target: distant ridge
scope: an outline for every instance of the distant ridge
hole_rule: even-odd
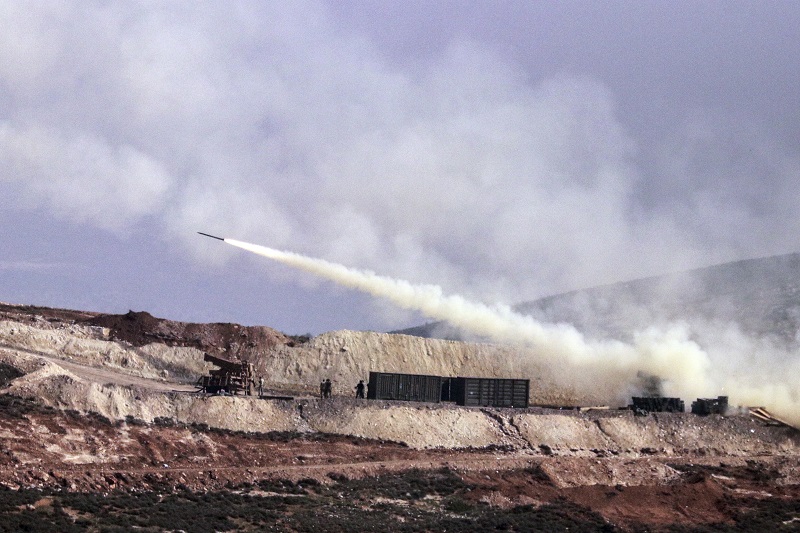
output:
[[[759,337],[771,337],[785,344],[797,344],[800,331],[800,253],[782,255],[732,262],[671,274],[650,277],[559,294],[515,305],[514,310],[545,322],[570,323],[590,337],[628,339],[633,332],[650,326],[679,321],[694,325],[713,323],[736,325],[742,332]],[[392,332],[424,337],[458,339],[470,338],[468,334],[441,321]]]

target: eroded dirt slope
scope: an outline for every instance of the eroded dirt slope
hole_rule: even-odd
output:
[[[597,396],[578,391],[592,388],[578,388],[536,363],[536,358],[515,346],[449,341],[371,332],[334,331],[311,338],[290,337],[268,327],[246,327],[233,324],[191,324],[160,319],[143,312],[131,312],[121,315],[106,315],[5,304],[0,304],[0,347],[30,350],[56,356],[62,355],[91,364],[112,365],[124,371],[150,376],[166,372],[173,378],[189,382],[204,373],[207,367],[202,362],[202,353],[206,352],[251,362],[272,388],[291,389],[297,393],[314,394],[321,379],[333,379],[335,395],[350,395],[355,384],[373,371],[492,377],[526,377],[531,379],[531,399],[533,403],[555,405],[596,405],[609,396],[609,391],[599,391]]]
[[[81,526],[132,527],[155,531],[174,528],[179,512],[187,511],[186,530],[251,530],[320,531],[357,522],[366,530],[380,531],[390,519],[409,531],[493,529],[615,531],[686,531],[702,527],[745,531],[748,523],[761,530],[792,530],[800,520],[800,438],[793,428],[765,425],[746,416],[697,417],[689,414],[662,414],[638,417],[629,411],[519,410],[464,408],[448,405],[354,400],[349,387],[371,369],[402,372],[515,376],[526,372],[524,365],[499,368],[497,355],[511,348],[369,333],[335,332],[307,340],[290,338],[267,328],[170,323],[138,312],[112,317],[80,312],[1,305],[0,310],[0,492],[0,500],[23,502],[0,510],[9,527],[51,523],[58,532]],[[208,370],[203,351],[234,353],[267,371],[270,389],[296,395],[293,400],[264,400],[251,397],[205,397],[192,392],[195,378]],[[538,375],[543,403],[569,403],[582,399]],[[322,401],[310,395],[321,377],[336,379],[338,397]],[[228,516],[203,514],[214,504],[196,505],[200,493],[225,502]],[[115,496],[118,516],[91,500],[98,493]],[[124,494],[155,494],[141,513],[142,501]],[[153,509],[172,519],[162,524]]]
[[[413,525],[408,531],[451,529],[470,531],[491,529],[546,530],[558,526],[580,531],[657,530],[663,528],[714,526],[715,531],[744,522],[777,528],[799,517],[800,461],[797,456],[711,457],[693,454],[672,457],[656,454],[637,457],[553,455],[491,447],[480,450],[417,450],[392,442],[317,433],[273,432],[259,434],[213,430],[201,424],[183,425],[165,419],[149,425],[132,419],[114,422],[103,417],[43,407],[34,402],[0,395],[0,500],[9,500],[8,488],[29,504],[2,513],[8,525],[27,517],[38,522],[37,531],[52,520],[54,532],[93,516],[99,521],[123,519],[127,513],[139,513],[136,500],[126,501],[122,494],[157,494],[144,515],[160,512],[164,498],[178,498],[170,512],[179,514],[203,493],[216,494],[211,501],[224,502],[230,514],[240,505],[254,505],[248,522],[235,522],[237,530],[321,530],[356,519],[369,531],[380,531],[379,524],[392,517]],[[202,531],[204,523],[183,518],[188,529]],[[115,501],[120,517],[110,518],[108,506]],[[281,511],[259,519],[264,506]],[[237,499],[242,493],[256,497],[256,501]],[[93,494],[104,494],[99,507]]]

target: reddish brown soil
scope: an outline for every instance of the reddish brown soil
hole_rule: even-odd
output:
[[[0,303],[0,319],[6,318],[17,321],[44,319],[50,322],[86,324],[110,329],[111,339],[127,342],[134,346],[141,346],[151,343],[158,342],[173,346],[186,346],[245,360],[251,359],[255,354],[256,348],[263,350],[279,344],[293,345],[306,339],[291,337],[271,328],[262,326],[242,326],[230,323],[214,323],[202,324],[173,321],[155,317],[148,313],[130,311],[124,314],[104,314],[30,306],[19,306]]]
[[[547,456],[533,450],[414,450],[396,443],[321,434],[244,434],[193,426],[175,426],[169,421],[148,425],[132,420],[114,423],[101,417],[44,408],[29,400],[0,396],[0,486],[12,489],[42,489],[105,494],[114,491],[226,491],[271,480],[315,480],[326,484],[342,479],[375,478],[378,486],[389,474],[417,469],[431,472],[447,467],[470,488],[462,494],[467,500],[511,512],[522,507],[565,501],[598,513],[615,529],[637,530],[675,526],[687,528],[738,526],[742,512],[762,502],[795,509],[800,498],[800,457],[773,455],[758,457],[692,456],[677,457],[654,454],[636,458],[559,456]],[[244,358],[255,347],[296,341],[270,328],[248,328],[230,324],[188,324],[157,319],[146,313],[109,315],[0,304],[0,318],[60,321],[72,321],[110,328],[113,337],[138,346],[155,341],[234,353]],[[546,472],[572,473],[577,480],[582,472],[619,466],[623,462],[634,475],[626,485],[560,484]],[[671,468],[679,473],[665,482],[652,473]],[[791,517],[780,522],[788,532],[799,523]]]
[[[115,424],[101,418],[40,408],[31,402],[4,397],[0,412],[0,485],[12,488],[55,488],[71,491],[105,493],[115,490],[176,490],[181,487],[196,491],[222,490],[272,479],[304,480],[311,479],[327,483],[342,476],[353,479],[413,469],[436,470],[445,467],[455,471],[472,489],[466,498],[505,509],[521,505],[538,505],[565,499],[598,513],[611,523],[623,528],[637,524],[666,525],[693,525],[730,522],[734,513],[742,510],[735,504],[757,498],[792,501],[800,500],[800,459],[773,457],[749,458],[645,458],[633,460],[645,471],[657,461],[685,472],[675,483],[641,486],[597,486],[557,487],[541,468],[549,461],[559,461],[559,468],[582,470],[590,463],[618,460],[611,458],[546,457],[499,450],[413,450],[399,444],[339,436],[287,434],[252,435],[211,430],[197,427],[175,427],[139,424],[134,421]]]

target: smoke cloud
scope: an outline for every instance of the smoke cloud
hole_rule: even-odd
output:
[[[570,290],[728,261],[794,251],[800,247],[800,155],[797,145],[800,117],[795,88],[800,84],[800,8],[794,3],[747,4],[747,9],[730,9],[727,4],[620,2],[602,10],[603,25],[592,8],[557,2],[474,3],[466,10],[446,2],[258,1],[183,3],[77,0],[73,2],[0,2],[0,194],[0,224],[29,232],[28,239],[6,230],[0,237],[6,298],[114,311],[140,307],[185,320],[229,320],[310,332],[351,323],[354,328],[397,329],[398,317],[361,315],[350,305],[333,322],[328,312],[291,314],[243,291],[221,297],[215,280],[189,278],[178,243],[201,259],[194,267],[207,273],[210,250],[195,238],[197,228],[206,227],[342,264],[358,265],[411,283],[375,283],[407,306],[507,342],[523,339],[547,358],[586,368],[608,365],[625,385],[639,369],[664,376],[695,394],[737,393],[744,403],[797,403],[796,385],[761,386],[797,374],[796,356],[744,335],[709,326],[709,342],[698,342],[696,329],[673,323],[641,328],[624,342],[594,342],[571,327],[529,321],[502,306],[474,306],[468,302],[519,302]],[[80,251],[62,277],[34,275],[32,264],[59,264],[64,249]],[[154,239],[172,256],[156,257],[139,272],[122,267],[154,253]],[[148,268],[183,283],[153,283]],[[198,311],[197,289],[208,286],[208,306]],[[214,268],[242,273],[221,258]],[[123,290],[135,275],[142,278],[134,290]],[[276,274],[266,292],[280,290]]]
[[[651,49],[654,41],[689,47],[691,60],[710,48],[684,44],[696,35],[741,35],[740,26],[702,31],[692,16],[686,36],[670,34],[677,22],[660,24],[661,8],[625,4],[609,22],[629,29],[630,9],[636,8],[646,43],[603,43],[615,34],[581,27],[571,8],[491,6],[428,17],[427,11],[453,11],[440,5],[379,8],[369,29],[355,23],[368,6],[319,1],[280,3],[237,1],[235,9],[214,2],[170,4],[87,0],[73,3],[12,2],[0,5],[0,85],[0,191],[23,208],[45,212],[50,227],[66,220],[118,237],[137,230],[179,243],[207,258],[193,236],[197,227],[214,227],[226,233],[266,242],[345,264],[356,264],[417,283],[436,282],[447,291],[482,301],[521,301],[563,291],[739,258],[786,251],[798,245],[797,152],[751,121],[678,102],[668,109],[653,108],[653,101],[681,94],[668,85],[657,95],[621,83],[616,68],[633,75],[645,67],[658,72],[652,79],[685,80],[686,58],[659,58],[681,75],[622,51]],[[551,21],[558,30],[548,37],[511,30],[524,18]],[[407,53],[382,40],[419,26],[425,35],[408,35],[406,44],[421,47]],[[442,22],[468,16],[471,11],[482,29],[467,33]],[[587,55],[590,68],[568,63],[555,49]],[[779,60],[792,75],[800,70],[784,62],[800,54],[782,50]],[[658,116],[658,131],[642,131],[635,121],[651,122]],[[795,99],[789,90],[787,105],[768,104],[786,116]],[[769,63],[753,59],[736,67],[737,73]],[[508,35],[509,45],[492,41],[488,34]],[[395,23],[410,16],[415,25],[404,30]],[[597,54],[615,58],[605,71]],[[794,87],[792,79],[774,83],[774,87]],[[750,8],[748,22],[765,14]],[[434,31],[425,20],[446,26]]]
[[[800,391],[795,383],[772,375],[767,382],[757,380],[766,376],[752,368],[748,377],[739,373],[745,368],[732,368],[719,358],[714,358],[689,337],[689,328],[677,323],[666,329],[650,328],[634,334],[632,342],[589,340],[570,324],[544,324],[529,316],[518,314],[509,307],[501,305],[490,306],[469,301],[458,295],[446,295],[437,285],[419,285],[315,258],[227,238],[226,243],[335,282],[340,285],[387,299],[402,308],[416,310],[431,318],[447,321],[453,325],[500,342],[518,344],[530,349],[539,362],[563,372],[582,374],[584,378],[576,377],[573,383],[606,392],[608,402],[624,401],[642,385],[642,374],[659,377],[663,394],[689,398],[713,396],[724,389],[733,404],[766,406],[795,423],[800,423]],[[774,369],[786,376],[795,375],[800,366],[796,362]],[[733,344],[742,345],[741,338]]]

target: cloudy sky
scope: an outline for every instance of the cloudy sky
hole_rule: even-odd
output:
[[[134,309],[173,319],[269,325],[290,333],[317,333],[333,329],[393,329],[421,322],[421,318],[196,234],[202,231],[301,253],[420,283],[431,283],[479,301],[512,303],[573,289],[734,260],[800,251],[800,3],[785,1],[622,1],[616,2],[518,1],[142,2],[100,1],[0,3],[0,301],[122,313]]]

